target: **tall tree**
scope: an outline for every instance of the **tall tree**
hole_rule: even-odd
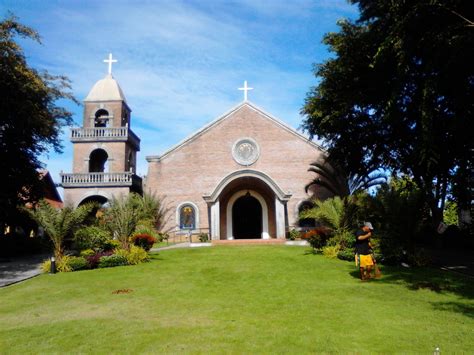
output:
[[[308,93],[302,112],[305,116],[303,127],[311,134],[324,139],[331,155],[346,171],[361,175],[380,167],[412,176],[423,192],[432,212],[434,225],[442,220],[443,205],[449,188],[460,171],[472,171],[474,95],[474,9],[468,1],[450,0],[403,0],[397,1],[375,0],[351,0],[359,6],[360,18],[354,22],[344,20],[339,23],[340,32],[326,34],[324,41],[335,56],[315,68],[315,74],[321,82]],[[469,185],[458,183],[458,197],[470,200]]]
[[[57,105],[58,100],[63,99],[75,100],[69,91],[70,87],[67,77],[50,75],[46,72],[41,73],[31,67],[27,64],[23,50],[16,41],[18,37],[27,38],[40,43],[40,37],[36,31],[19,23],[16,17],[11,16],[0,23],[0,91],[2,95],[0,102],[0,170],[2,174],[2,187],[0,191],[0,223],[7,222],[15,210],[18,203],[25,203],[24,198],[36,199],[38,176],[37,171],[42,165],[38,159],[40,155],[52,148],[57,152],[61,152],[60,131],[63,126],[72,123],[72,114],[65,109]]]

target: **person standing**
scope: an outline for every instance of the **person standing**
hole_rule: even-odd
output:
[[[355,258],[356,264],[359,268],[360,272],[360,277],[362,281],[370,279],[372,270],[374,266],[374,260],[372,256],[372,252],[370,244],[370,238],[372,235],[373,227],[370,222],[365,222],[363,226],[356,232],[355,253]]]

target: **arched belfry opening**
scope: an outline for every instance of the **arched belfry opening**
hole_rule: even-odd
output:
[[[109,125],[109,121],[110,117],[108,111],[104,109],[99,109],[95,114],[94,123],[94,127],[100,128],[98,127],[108,127]]]
[[[83,205],[87,203],[96,203],[101,206],[104,207],[106,206],[109,200],[104,196],[100,195],[94,195],[84,198],[79,204],[79,206]]]
[[[236,239],[257,239],[262,237],[262,207],[259,201],[248,192],[243,196],[239,197],[234,203],[232,207],[232,215],[233,237]]]
[[[89,172],[106,172],[106,167],[107,163],[108,155],[106,151],[102,149],[96,149],[91,152],[91,153],[89,157]]]

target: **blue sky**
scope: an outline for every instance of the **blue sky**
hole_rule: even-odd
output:
[[[295,128],[299,127],[302,121],[300,113],[307,91],[317,83],[311,69],[314,63],[320,63],[329,57],[327,49],[321,42],[325,33],[337,30],[336,20],[357,17],[357,9],[344,0],[296,1],[269,1],[257,0],[227,1],[154,1],[0,0],[0,15],[4,18],[9,10],[18,16],[21,22],[37,30],[41,35],[43,44],[39,45],[31,41],[21,41],[30,65],[38,69],[68,76],[72,82],[74,94],[81,102],[95,83],[107,74],[107,66],[103,61],[110,51],[118,61],[113,67],[113,75],[122,87],[132,112],[132,129],[141,137],[142,143],[138,159],[138,173],[143,176],[147,170],[146,155],[158,155],[242,101],[243,93],[237,90],[246,79],[253,90],[249,92],[249,100]],[[52,152],[42,159],[55,181],[59,183],[59,171],[72,172],[72,145],[69,141],[69,128],[63,131],[64,153],[59,155]],[[73,112],[76,127],[82,124],[82,107],[66,103],[67,107]]]

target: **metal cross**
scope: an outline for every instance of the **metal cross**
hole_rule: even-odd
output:
[[[116,59],[112,59],[112,55],[113,54],[109,53],[109,58],[105,60],[102,60],[106,63],[108,63],[108,74],[112,74],[112,63],[118,62],[117,61]]]
[[[242,88],[238,88],[238,90],[240,90],[244,91],[244,101],[247,101],[248,97],[248,92],[249,90],[253,90],[253,88],[247,86],[247,81],[244,81],[244,87]]]

